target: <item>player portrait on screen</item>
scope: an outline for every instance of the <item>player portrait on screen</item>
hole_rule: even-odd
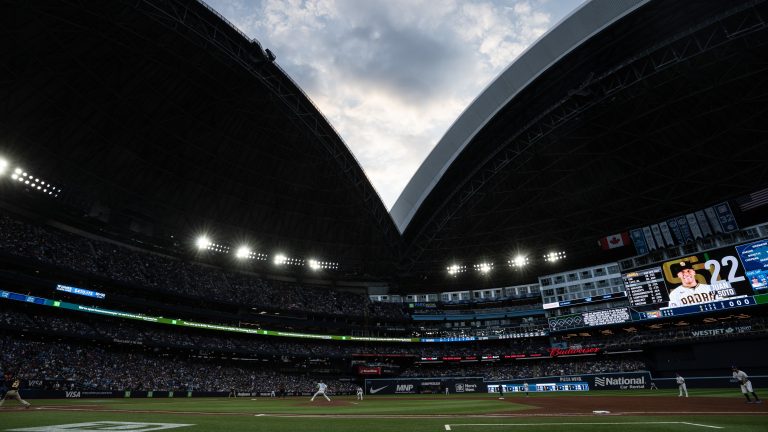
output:
[[[680,285],[669,292],[669,300],[668,307],[678,307],[710,302],[718,299],[718,293],[710,285],[700,282],[697,278],[696,271],[691,263],[683,260],[671,264],[670,269],[671,273],[680,279]]]

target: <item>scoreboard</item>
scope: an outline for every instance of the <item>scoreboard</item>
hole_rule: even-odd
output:
[[[658,304],[665,301],[665,296],[663,293],[666,289],[664,282],[663,272],[661,267],[654,267],[633,272],[623,274],[623,280],[626,290],[628,300],[631,306],[641,306]]]
[[[699,252],[655,265],[626,272],[622,275],[628,306],[548,317],[550,332],[568,331],[572,329],[601,327],[637,321],[666,318],[768,304],[768,240],[763,239],[749,243]],[[683,281],[679,269],[681,261],[694,271],[694,280]],[[563,307],[562,302],[550,307]]]

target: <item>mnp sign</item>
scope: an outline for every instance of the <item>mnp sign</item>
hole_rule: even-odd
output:
[[[366,384],[365,389],[367,394],[371,395],[382,394],[413,394],[418,393],[420,388],[419,384],[419,380],[413,379],[398,380],[378,379],[373,380],[366,380]]]
[[[442,393],[447,389],[449,393],[484,393],[486,390],[486,385],[481,377],[473,377],[459,378],[455,377],[449,378],[434,378],[383,379],[368,379],[365,383],[365,388],[366,394],[372,395],[381,394],[414,394],[429,393],[431,394]]]

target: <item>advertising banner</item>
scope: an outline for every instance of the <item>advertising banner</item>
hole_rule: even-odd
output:
[[[649,372],[638,372],[634,373],[606,374],[598,374],[590,376],[588,382],[591,382],[591,387],[596,390],[616,390],[639,389],[645,389],[650,387],[651,380]]]
[[[463,394],[470,393],[482,393],[486,392],[486,386],[482,377],[470,377],[468,378],[429,378],[395,379],[367,379],[365,382],[365,393],[370,395],[381,394],[421,394],[425,393],[432,394],[444,393],[447,387],[450,394],[459,393]]]
[[[488,393],[497,392],[500,385],[504,386],[504,390],[509,392],[522,391],[529,391],[534,392],[602,390],[618,390],[641,389],[649,388],[651,381],[650,372],[629,372],[594,374],[571,375],[508,380],[501,382],[487,383]],[[520,385],[527,384],[527,389]]]
[[[229,392],[201,392],[179,391],[111,391],[77,390],[66,390],[68,391],[56,390],[22,389],[21,393],[25,399],[76,399],[99,398],[144,398],[201,397],[226,397]]]

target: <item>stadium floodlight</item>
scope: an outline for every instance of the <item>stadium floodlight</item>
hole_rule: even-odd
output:
[[[466,271],[466,266],[463,266],[458,264],[454,264],[452,265],[447,267],[448,274],[454,276],[458,274],[458,273],[462,273]]]
[[[475,264],[474,266],[475,270],[480,272],[481,273],[485,274],[489,273],[492,269],[493,267],[493,263],[483,262],[484,263]]]
[[[528,256],[518,255],[511,260],[509,262],[512,267],[521,268],[529,264],[530,262]]]
[[[211,243],[210,239],[207,236],[203,235],[197,238],[196,244],[199,250],[200,249],[206,249]]]
[[[235,256],[240,259],[250,258],[249,257],[252,251],[246,246],[241,246],[241,247],[237,249]]]
[[[566,255],[564,251],[559,251],[561,252],[551,252],[547,254],[543,257],[546,262],[555,262],[563,259],[567,256]]]
[[[308,261],[308,266],[313,270],[319,270],[321,267],[320,263],[317,260],[311,259],[309,260]]]
[[[281,254],[277,254],[274,259],[274,264],[279,265],[285,264],[287,260],[287,258],[285,255]]]
[[[0,176],[5,174],[6,171],[8,166],[8,162],[6,159],[2,158],[0,158]]]

